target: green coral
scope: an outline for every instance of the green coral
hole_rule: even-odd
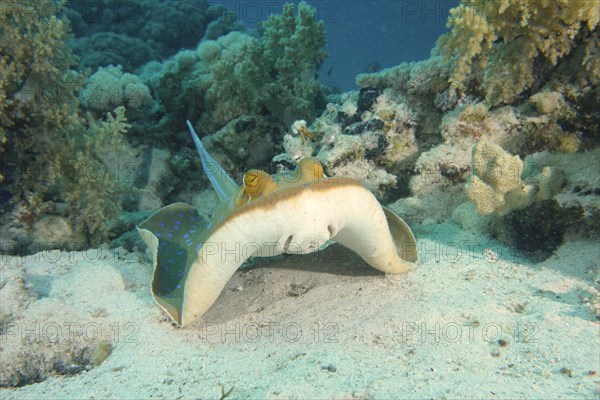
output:
[[[114,150],[124,151],[126,147],[121,137],[128,127],[123,108],[118,108],[103,121],[90,116],[84,116],[80,109],[77,94],[82,88],[85,76],[70,69],[77,61],[64,41],[69,37],[68,22],[58,17],[64,3],[51,0],[23,0],[4,4],[0,8],[0,137],[6,144],[1,173],[6,179],[6,187],[13,195],[12,199],[21,211],[17,217],[30,225],[43,213],[54,208],[53,204],[67,203],[67,218],[72,221],[76,232],[85,235],[88,244],[98,244],[107,239],[106,221],[116,215],[120,209],[119,184],[109,171],[114,162]],[[90,178],[91,171],[95,177],[102,176],[101,182]]]
[[[83,105],[89,109],[105,113],[113,110],[117,107],[122,105],[127,107],[128,110],[139,110],[151,104],[152,100],[148,87],[139,80],[138,76],[128,73],[123,73],[122,66],[115,66],[111,65],[107,67],[100,67],[97,72],[87,79],[86,84],[79,97]]]
[[[589,43],[597,43],[597,27],[600,20],[600,9],[596,1],[542,0],[463,0],[459,6],[451,10],[448,25],[451,32],[440,37],[437,47],[442,51],[447,59],[453,61],[454,66],[450,81],[453,88],[465,92],[472,79],[481,84],[487,101],[494,105],[501,103],[511,103],[523,92],[534,85],[535,77],[534,65],[553,67],[563,58],[569,54],[578,43],[587,41],[584,67],[592,79],[598,80],[600,74],[598,52],[594,45]]]
[[[238,110],[236,117],[243,112],[250,114],[264,114],[264,109],[289,126],[298,118],[313,119],[317,116],[315,104],[323,103],[323,89],[316,79],[318,68],[327,55],[323,50],[326,41],[323,21],[316,21],[316,10],[303,2],[296,7],[291,2],[284,6],[281,15],[272,15],[259,27],[260,37],[250,41],[232,56],[225,57],[213,67],[214,78],[222,85],[213,85],[206,93],[207,109],[218,107],[223,100],[223,94],[231,94],[233,104],[228,104],[227,109]],[[205,123],[210,124],[211,113],[203,117]],[[214,121],[221,125],[227,121]]]
[[[155,86],[160,99],[171,118],[179,124],[185,119],[199,121],[203,131],[214,132],[232,120],[243,115],[271,115],[289,126],[297,119],[314,119],[324,104],[323,87],[317,82],[317,70],[327,55],[323,49],[326,43],[324,24],[316,19],[316,10],[303,2],[296,7],[290,3],[284,6],[281,15],[272,15],[260,25],[258,37],[254,37],[238,32],[233,32],[216,40],[203,40],[196,51],[181,51],[172,60],[165,63],[161,71],[151,73],[147,67],[142,76],[150,86]]]

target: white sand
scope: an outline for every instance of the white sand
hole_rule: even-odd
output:
[[[53,374],[41,383],[0,390],[1,399],[65,399],[168,398],[219,399],[222,385],[225,391],[232,390],[228,398],[494,398],[599,398],[600,356],[597,285],[600,254],[597,242],[576,241],[565,244],[550,259],[535,265],[523,261],[497,243],[471,235],[449,224],[417,227],[415,231],[422,251],[419,268],[405,276],[387,277],[372,269],[352,253],[337,245],[314,255],[260,260],[252,270],[237,272],[213,308],[199,323],[182,330],[173,327],[149,294],[150,266],[143,254],[109,250],[82,253],[50,252],[24,258],[3,256],[0,272],[0,312],[17,316],[5,326],[0,344],[3,380],[18,368],[33,368],[52,358],[60,359],[68,347],[91,349],[101,337],[114,343],[113,353],[99,366],[69,376]],[[50,342],[59,334],[60,343]]]

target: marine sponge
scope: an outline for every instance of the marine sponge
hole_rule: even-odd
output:
[[[439,38],[437,46],[454,65],[450,81],[453,88],[462,91],[466,90],[472,78],[481,83],[487,100],[490,104],[510,103],[525,90],[532,87],[535,79],[534,64],[554,66],[574,48],[580,39],[594,32],[600,20],[600,8],[595,1],[501,0],[491,0],[483,1],[463,0],[459,6],[451,10],[448,26],[452,31]],[[599,56],[590,49],[584,67],[593,76],[597,76],[599,72],[594,70],[598,63],[591,60]]]

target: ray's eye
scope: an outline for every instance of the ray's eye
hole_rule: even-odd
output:
[[[253,175],[247,175],[246,184],[251,185],[256,185],[256,182],[258,178],[256,175],[252,174]]]
[[[261,194],[264,190],[270,178],[270,177],[265,171],[259,170],[250,170],[245,174],[243,179],[244,183],[244,188],[250,197],[256,197]]]

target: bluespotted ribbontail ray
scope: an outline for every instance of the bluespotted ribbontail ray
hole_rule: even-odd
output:
[[[329,241],[337,242],[354,251],[370,265],[385,273],[395,274],[409,272],[417,260],[416,241],[408,225],[392,211],[380,205],[374,195],[358,182],[349,178],[324,176],[322,164],[314,159],[302,159],[293,173],[271,175],[259,170],[250,170],[243,176],[243,184],[238,187],[233,180],[208,153],[197,136],[191,124],[187,121],[188,126],[202,160],[203,167],[223,203],[211,222],[207,223],[192,206],[182,203],[176,203],[159,210],[138,227],[138,231],[150,250],[154,266],[152,293],[155,300],[178,326],[185,326],[202,316],[214,303],[230,278],[243,262],[251,257],[268,257],[284,253],[305,254],[319,250]]]

